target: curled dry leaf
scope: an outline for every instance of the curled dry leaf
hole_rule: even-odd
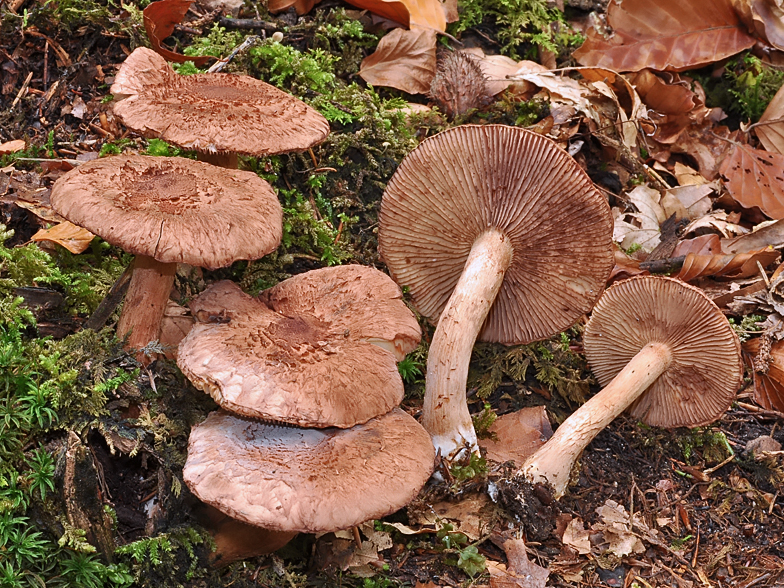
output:
[[[722,251],[725,253],[742,253],[762,249],[769,246],[775,248],[779,248],[784,247],[784,219],[760,226],[754,227],[753,232],[731,239],[724,240],[722,243]]]
[[[734,7],[749,30],[754,31],[758,37],[765,40],[774,47],[780,50],[784,50],[784,3],[780,0],[733,0]]]
[[[638,244],[644,252],[650,252],[659,244],[661,235],[660,226],[667,218],[666,214],[660,203],[660,194],[657,190],[644,186],[638,186],[627,195],[629,202],[633,204],[639,212],[625,213],[613,208],[613,215],[615,219],[613,234],[613,240],[621,245],[626,250],[634,244]]]
[[[607,13],[608,22],[614,31],[614,37],[605,40],[595,29],[589,29],[586,42],[572,55],[583,65],[607,67],[621,72],[638,71],[647,68],[659,70],[681,71],[716,62],[753,46],[756,41],[744,29],[729,0],[706,2],[702,0],[626,0],[622,3],[610,2]]]
[[[766,150],[784,155],[784,86],[782,86],[771,101],[761,117],[757,126],[754,126],[755,133]]]
[[[479,440],[479,444],[487,458],[500,463],[511,461],[519,466],[552,436],[552,429],[544,406],[524,408],[497,418],[489,430],[493,437]]]
[[[12,140],[7,142],[0,144],[0,155],[6,155],[25,149],[26,144],[24,140]]]
[[[634,86],[643,102],[652,109],[660,113],[670,115],[685,114],[694,109],[697,104],[695,93],[685,84],[679,83],[671,84],[666,82],[650,69],[644,69],[628,76],[630,83]]]
[[[678,278],[686,282],[705,277],[744,278],[759,274],[758,262],[764,267],[772,263],[779,257],[779,253],[772,249],[758,251],[733,255],[712,254],[697,254],[691,253],[687,254],[681,269],[674,277]]]
[[[750,146],[735,143],[720,167],[719,172],[725,179],[727,189],[731,197],[742,206],[746,208],[758,207],[764,214],[773,219],[784,219],[784,155],[751,148]]]
[[[37,242],[47,241],[55,243],[62,246],[72,253],[79,254],[85,251],[94,237],[92,233],[67,221],[60,223],[49,229],[41,229],[32,236],[31,240]]]
[[[409,27],[419,26],[441,32],[446,31],[446,13],[449,7],[445,7],[440,0],[348,0],[348,3]]]
[[[535,84],[510,78],[528,73],[542,73],[548,71],[544,66],[532,61],[524,60],[519,62],[502,55],[486,55],[481,48],[476,47],[463,50],[473,55],[477,58],[480,67],[486,78],[488,92],[492,95],[496,95],[502,92],[511,85],[519,85],[524,87],[522,91],[535,87]]]
[[[307,14],[317,4],[322,0],[269,0],[268,7],[269,12],[275,14],[286,10],[291,7],[294,7],[297,14],[300,15]]]
[[[550,571],[530,561],[527,555],[524,541],[520,539],[508,539],[502,545],[507,557],[508,564],[505,568],[501,565],[487,565],[490,573],[490,588],[544,588]]]
[[[769,350],[759,354],[764,345],[762,336],[748,340],[742,344],[742,353],[747,364],[753,372],[754,388],[754,401],[760,406],[766,409],[784,412],[784,341],[773,342]]]
[[[145,28],[152,48],[168,61],[179,63],[191,61],[199,68],[213,57],[207,56],[192,57],[173,52],[162,46],[162,40],[171,35],[174,30],[175,25],[181,22],[194,0],[159,0],[149,4],[143,11],[143,17]]]
[[[376,51],[362,61],[359,74],[365,81],[375,86],[383,86],[392,87],[413,94],[428,92],[436,70],[436,34],[435,30],[416,27],[410,30],[400,29],[393,29],[379,41]]]

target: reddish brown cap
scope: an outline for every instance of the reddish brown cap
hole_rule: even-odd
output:
[[[237,417],[223,411],[212,413],[207,420],[192,429],[183,477],[188,486],[198,498],[236,519],[274,530],[319,533],[348,528],[367,520],[380,518],[403,507],[415,497],[432,472],[435,453],[428,433],[410,416],[398,408],[389,413],[349,429],[305,429],[272,425]]]
[[[153,157],[137,155],[125,155],[101,159],[83,164],[60,177],[52,188],[51,205],[56,212],[130,253],[148,256],[165,263],[184,263],[212,269],[228,266],[234,261],[259,259],[277,247],[282,235],[282,209],[271,186],[252,172],[225,169],[183,158]]]
[[[421,330],[413,314],[402,301],[402,292],[396,283],[385,274],[373,268],[359,265],[347,265],[319,269],[294,276],[263,292],[259,298],[277,312],[286,316],[306,314],[330,324],[333,331],[368,341],[394,352],[398,362],[418,346],[421,336]]]
[[[402,161],[384,193],[380,215],[379,248],[391,274],[399,284],[408,286],[419,311],[437,321],[459,278],[475,239],[490,228],[498,229],[509,238],[514,251],[512,261],[493,306],[478,338],[508,344],[526,343],[550,336],[570,326],[594,305],[613,266],[612,219],[608,203],[573,159],[549,139],[524,129],[498,125],[464,126],[452,128],[424,141]]]
[[[607,290],[596,304],[584,334],[585,352],[592,370],[601,384],[605,387],[645,345],[653,342],[664,343],[670,347],[672,359],[669,367],[628,410],[631,416],[652,425],[661,427],[700,426],[715,421],[729,408],[742,381],[743,371],[739,342],[723,313],[701,290],[673,278],[649,276],[638,276],[616,283]]]
[[[411,349],[418,341],[418,324],[400,298],[400,292],[387,276],[375,269],[356,266],[341,266],[312,272],[281,283],[262,298],[271,301],[275,311],[259,300],[244,294],[235,283],[224,281],[211,286],[191,304],[193,315],[207,324],[197,324],[180,344],[177,361],[182,371],[197,387],[209,393],[222,408],[247,416],[313,427],[350,427],[387,412],[402,401],[404,390],[396,365],[395,348]],[[377,285],[374,299],[370,296],[373,284]]]
[[[147,137],[156,137],[184,148],[211,153],[230,152],[258,156],[304,150],[323,141],[329,133],[329,124],[323,116],[300,100],[266,83],[249,76],[214,73],[181,76],[175,73],[161,56],[148,48],[137,48],[124,62],[110,91],[124,98],[115,104],[114,111],[127,126]]]

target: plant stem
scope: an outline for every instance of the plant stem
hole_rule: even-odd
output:
[[[563,496],[569,481],[573,466],[585,448],[594,437],[644,393],[669,366],[672,360],[672,354],[669,346],[663,343],[650,343],[643,347],[606,387],[589,400],[561,424],[553,436],[525,462],[520,471],[532,482],[549,482],[553,488],[555,499]]]
[[[512,259],[513,251],[510,241],[503,233],[495,229],[491,229],[478,236],[468,256],[464,269],[452,294],[440,317],[428,354],[425,396],[423,410],[422,424],[431,435],[436,449],[444,458],[453,459],[463,450],[478,451],[477,440],[466,400],[466,384],[471,353],[477,336],[493,304]]]

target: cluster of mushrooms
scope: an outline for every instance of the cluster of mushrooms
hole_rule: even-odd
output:
[[[425,140],[403,160],[384,192],[379,222],[379,249],[394,281],[408,287],[417,310],[437,324],[428,356],[422,425],[398,408],[404,390],[395,364],[419,344],[420,328],[392,279],[375,269],[353,265],[317,270],[295,276],[252,298],[230,281],[213,284],[189,304],[196,323],[178,347],[177,364],[194,385],[210,394],[221,408],[192,430],[183,478],[196,496],[236,520],[283,533],[335,531],[393,512],[411,500],[431,476],[436,452],[447,462],[479,450],[465,395],[470,354],[476,340],[523,345],[564,331],[592,311],[583,339],[587,356],[604,389],[566,420],[547,444],[527,460],[518,475],[551,484],[557,497],[565,493],[573,464],[594,436],[625,409],[649,424],[666,427],[703,425],[717,419],[729,406],[740,383],[742,372],[738,340],[718,308],[701,291],[670,278],[642,277],[619,282],[602,294],[614,262],[611,214],[607,202],[572,158],[548,138],[523,129],[499,125],[464,125]],[[306,104],[254,78],[224,74],[177,75],[157,53],[141,47],[128,56],[112,87],[116,113],[133,130],[199,152],[201,161],[134,155],[106,158],[80,166],[56,181],[51,203],[58,213],[135,255],[131,282],[117,330],[136,351],[157,340],[178,262],[211,269],[264,256],[278,247],[282,230],[282,209],[271,186],[254,173],[237,170],[237,153],[257,156],[307,149],[328,136],[328,122]]]

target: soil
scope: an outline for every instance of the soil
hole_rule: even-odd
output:
[[[368,566],[354,566],[355,545],[345,537],[301,535],[271,556],[250,557],[226,567],[214,568],[209,542],[193,542],[193,554],[180,548],[162,568],[146,561],[144,585],[175,586],[417,586],[478,586],[491,582],[486,572],[472,578],[454,563],[458,550],[445,544],[435,525],[421,521],[439,500],[458,505],[480,497],[492,497],[479,533],[464,532],[488,561],[507,563],[503,540],[515,534],[525,539],[530,560],[550,569],[550,586],[712,586],[755,587],[784,586],[784,469],[779,455],[756,459],[745,451],[750,442],[767,435],[784,445],[783,414],[755,408],[746,389],[737,404],[716,423],[697,432],[652,430],[621,416],[590,444],[574,471],[573,484],[564,498],[554,502],[547,488],[518,481],[510,464],[490,464],[486,472],[465,482],[431,482],[412,505],[375,526],[392,540],[370,564],[376,575],[365,578]],[[129,15],[110,2],[107,18],[93,23],[86,15],[67,24],[39,13],[35,28],[21,29],[21,17],[8,14],[8,2],[1,4],[0,67],[0,143],[21,138],[40,148],[39,160],[18,160],[9,187],[0,186],[0,222],[16,232],[5,246],[21,245],[47,224],[48,188],[71,165],[68,160],[93,158],[108,140],[138,139],[111,116],[111,106],[102,103],[110,77],[139,40],[109,25]],[[69,513],[79,513],[107,560],[114,557],[109,549],[168,532],[172,537],[187,527],[203,528],[195,510],[196,499],[179,483],[189,427],[215,408],[213,401],[187,383],[171,361],[161,360],[142,370],[137,381],[121,387],[107,405],[104,415],[87,423],[62,422],[46,439],[48,449],[58,456],[58,490]],[[548,392],[530,374],[520,383],[505,377],[488,400],[499,415],[524,405],[546,404],[555,420],[563,420],[573,401]],[[621,533],[639,540],[632,552],[622,553],[610,543],[600,512],[611,500],[638,522]],[[38,305],[39,334],[61,339],[78,331],[86,317],[66,316],[56,302]],[[590,541],[587,554],[564,542],[566,526],[581,519]],[[322,262],[304,252],[282,267],[284,273],[295,274],[321,266]],[[82,455],[71,464],[81,476],[68,478],[69,433],[78,427]],[[416,417],[420,408],[421,383],[409,386],[405,408]],[[57,528],[56,514],[43,510],[32,517],[44,529]],[[598,173],[598,181],[617,193],[621,188],[616,175]],[[108,522],[92,500],[96,497],[112,507],[117,519]],[[204,271],[198,288],[231,273]],[[191,36],[181,28],[174,36],[182,46],[191,42]],[[166,392],[153,402],[145,396],[155,385]],[[362,220],[357,232],[372,231],[373,219]],[[484,402],[474,398],[472,412],[481,412]],[[250,6],[239,16],[258,18]],[[582,2],[580,8],[596,8],[600,3]],[[182,425],[173,437],[169,423]],[[344,5],[334,2],[321,9],[331,10]],[[29,73],[33,72],[24,92],[19,92]],[[357,260],[367,259],[367,251],[358,251]],[[592,155],[601,160],[599,144]],[[373,530],[362,531],[369,542]],[[43,293],[19,293],[26,298]],[[80,488],[70,495],[68,485]]]

